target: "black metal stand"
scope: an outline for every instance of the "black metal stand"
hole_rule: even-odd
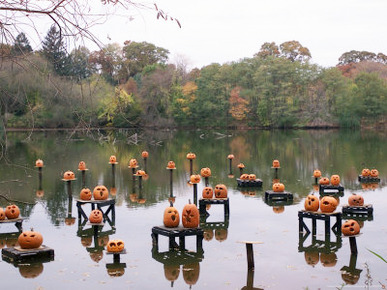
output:
[[[91,210],[93,210],[97,208],[103,213],[104,221],[108,221],[111,225],[115,223],[115,199],[110,199],[106,200],[103,200],[99,201],[93,200],[87,201],[81,200],[77,200],[76,204],[78,211],[78,216],[79,224],[83,223],[81,222],[83,217],[84,221],[88,221],[88,217],[84,211],[82,207],[82,206],[86,204],[90,204],[91,206]],[[107,207],[107,209],[103,211],[103,207]],[[111,218],[109,217],[109,213],[111,213]]]
[[[227,216],[228,218],[230,213],[229,204],[229,198],[223,198],[221,199],[200,199],[199,202],[199,211],[201,216],[209,216],[209,214],[206,209],[206,205],[211,204],[223,204],[224,206],[224,215],[226,220]]]
[[[243,180],[239,178],[237,178],[237,185],[240,187],[262,187],[263,183],[264,182],[260,179],[250,180]]]
[[[178,227],[174,228],[158,227],[156,226],[152,228],[152,232],[151,236],[152,236],[153,245],[158,251],[158,236],[161,235],[169,237],[169,249],[174,249],[178,248],[180,250],[185,250],[185,236],[196,236],[196,250],[202,249],[203,231],[201,228],[188,228]],[[179,239],[179,245],[174,241],[177,236]]]
[[[299,223],[299,232],[303,232],[304,229],[307,233],[311,233],[309,229],[306,225],[303,220],[305,218],[310,218],[312,221],[312,234],[316,236],[317,226],[317,220],[323,220],[325,223],[325,234],[326,236],[330,236],[330,234],[331,228],[334,233],[336,235],[341,233],[342,214],[340,212],[330,213],[323,213],[303,211],[299,211],[298,213]],[[330,221],[331,217],[335,217],[336,219],[336,223],[331,227],[331,223]]]
[[[320,196],[331,195],[337,195],[342,197],[343,195],[344,197],[344,187],[340,185],[336,186],[332,185],[319,185],[319,192]]]

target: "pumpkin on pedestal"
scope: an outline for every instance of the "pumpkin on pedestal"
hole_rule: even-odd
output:
[[[193,184],[197,184],[199,183],[201,179],[200,175],[196,174],[197,175],[191,175],[190,178],[190,182]]]
[[[215,198],[227,198],[228,192],[226,185],[222,184],[218,184],[215,186],[214,195],[215,193]]]
[[[0,220],[4,220],[6,217],[4,209],[1,207],[0,208]]]
[[[129,168],[137,168],[138,166],[138,161],[136,159],[132,158],[131,160],[130,158],[129,164]]]
[[[244,173],[246,174],[242,174],[240,177],[241,180],[249,180],[249,174]]]
[[[342,225],[341,230],[344,236],[352,236],[356,235],[360,233],[360,226],[357,221],[356,221],[352,219],[345,221]]]
[[[321,177],[319,180],[319,184],[322,185],[329,185],[330,183],[330,182],[329,178],[325,177]]]
[[[117,162],[116,156],[115,155],[111,155],[109,159],[109,163],[112,164],[116,164]]]
[[[107,252],[114,253],[122,252],[124,249],[124,242],[120,239],[116,239],[118,240],[109,240],[107,243]]]
[[[322,177],[321,176],[321,171],[319,169],[315,169],[313,173],[313,177],[318,178]]]
[[[90,214],[89,219],[90,223],[101,223],[103,220],[103,214],[100,210],[96,209],[94,210],[92,210]]]
[[[364,204],[364,199],[360,194],[356,194],[354,193],[348,197],[348,202],[349,206],[363,206]]]
[[[199,210],[194,203],[193,205],[189,199],[189,203],[184,206],[182,213],[182,223],[184,228],[194,228],[198,227],[200,218]]]
[[[87,169],[86,167],[86,163],[84,161],[80,161],[78,165],[78,169],[81,171],[83,171]]]
[[[282,183],[274,183],[272,187],[273,191],[276,192],[284,192],[285,188],[284,184]]]
[[[370,174],[370,176],[374,178],[378,178],[379,174],[379,171],[376,169],[371,169]]]
[[[279,160],[273,160],[272,165],[273,168],[279,168],[280,167],[280,163]]]
[[[234,160],[234,155],[233,154],[229,154],[227,158],[232,160],[233,158]]]
[[[34,249],[38,248],[42,245],[43,241],[43,239],[42,235],[38,232],[33,231],[33,229],[30,230],[32,231],[25,231],[20,234],[18,238],[18,242],[19,246],[23,249]]]
[[[245,167],[246,166],[242,163],[240,163],[236,166],[240,169],[244,169]]]
[[[330,183],[334,186],[339,186],[340,184],[340,176],[336,174],[337,175],[332,175],[330,179]]]
[[[107,200],[109,196],[109,192],[107,188],[103,185],[97,185],[93,190],[93,196],[95,200]]]
[[[143,159],[145,159],[149,157],[149,153],[146,151],[142,151],[142,153],[141,154]]]
[[[201,170],[201,176],[205,178],[207,177],[207,178],[211,176],[211,169],[207,167],[203,168]]]
[[[311,194],[309,194],[306,198],[304,204],[305,209],[306,211],[310,211],[314,212],[318,211],[319,207],[319,203],[320,203],[319,199],[315,196]]]
[[[189,160],[197,159],[196,158],[196,154],[191,152],[187,154],[186,158]]]
[[[8,205],[5,210],[5,216],[9,219],[14,219],[18,218],[20,214],[20,210],[18,206],[14,204],[10,204],[12,205]]]
[[[92,196],[91,190],[88,188],[83,188],[80,193],[80,199],[83,200],[91,200]]]
[[[167,166],[168,169],[175,169],[176,168],[175,163],[174,161],[168,161]]]
[[[178,226],[180,222],[180,218],[178,210],[174,207],[172,202],[170,202],[170,206],[165,209],[163,219],[164,226],[169,228],[173,228]]]
[[[335,211],[338,204],[338,202],[334,197],[330,196],[323,196],[320,202],[320,208],[321,212],[326,213],[332,213]]]
[[[254,174],[249,174],[248,179],[251,181],[255,181],[256,179],[256,175]]]
[[[366,177],[370,176],[370,169],[366,168],[362,169],[361,175],[364,177]]]
[[[41,168],[45,165],[44,164],[43,160],[39,159],[37,161],[36,159],[35,165],[36,167]]]
[[[212,187],[204,187],[202,191],[202,197],[205,199],[212,199],[213,197],[214,192]]]
[[[75,175],[74,172],[70,171],[66,171],[63,176],[63,179],[66,180],[73,180],[75,179]]]

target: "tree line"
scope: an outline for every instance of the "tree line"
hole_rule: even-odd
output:
[[[78,47],[69,52],[60,31],[53,25],[43,41],[41,50],[33,51],[26,35],[20,32],[13,45],[0,44],[0,87],[1,117],[4,127],[41,127],[45,128],[82,127],[214,127],[263,128],[348,127],[358,127],[365,124],[384,124],[387,113],[387,56],[364,51],[354,51],[346,52],[340,56],[337,66],[326,68],[311,63],[311,52],[297,41],[288,41],[278,45],[273,42],[264,43],[253,57],[223,64],[215,63],[188,71],[185,62],[174,64],[169,63],[169,50],[146,42],[125,41],[122,46],[114,43],[92,52],[87,47]]]

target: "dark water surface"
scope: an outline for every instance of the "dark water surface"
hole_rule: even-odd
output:
[[[189,289],[192,283],[192,289],[241,289],[246,286],[268,289],[338,289],[362,288],[382,289],[387,283],[387,263],[367,250],[372,250],[387,260],[387,194],[386,133],[351,131],[236,131],[146,132],[119,131],[115,132],[95,132],[87,134],[63,132],[49,133],[8,133],[6,155],[0,160],[0,195],[16,200],[24,219],[23,230],[33,228],[44,236],[44,244],[55,250],[55,260],[47,262],[21,266],[0,259],[0,276],[2,287],[14,286],[18,289],[101,289]],[[225,220],[222,205],[212,205],[209,211],[210,215],[202,227],[206,228],[202,254],[196,252],[196,241],[194,237],[186,237],[186,248],[194,253],[168,252],[168,237],[159,236],[159,249],[152,252],[151,227],[162,225],[163,213],[170,195],[170,176],[166,166],[169,160],[175,161],[177,169],[173,171],[173,194],[176,198],[175,207],[180,211],[193,195],[193,187],[187,183],[190,168],[186,153],[195,151],[194,172],[198,173],[202,167],[211,167],[212,177],[208,180],[212,186],[223,182],[229,188],[230,216]],[[356,238],[358,255],[351,257],[349,239],[332,233],[328,241],[324,234],[324,221],[317,221],[317,233],[314,239],[311,234],[304,240],[299,234],[298,212],[302,210],[305,197],[310,193],[319,194],[313,187],[312,173],[316,167],[326,176],[339,173],[345,190],[340,199],[339,212],[351,193],[362,193],[366,204],[373,204],[374,215],[361,220],[361,235]],[[93,233],[89,225],[80,225],[76,204],[82,185],[81,173],[76,169],[82,159],[87,165],[85,184],[92,189],[99,184],[106,185],[115,201],[115,223],[105,223],[97,240],[93,240]],[[271,166],[273,158],[280,160],[279,179],[294,196],[294,201],[284,205],[265,202],[265,191],[271,189],[274,172]],[[140,153],[144,150],[148,150],[147,170],[150,178],[143,181],[141,192],[133,180],[128,165],[130,158],[137,158],[142,169],[145,165]],[[125,263],[127,267],[112,271],[113,256],[107,254],[103,247],[109,239],[123,239],[127,254],[121,256],[121,264]],[[238,188],[235,178],[239,176],[238,162],[246,164],[245,173],[253,173],[263,180],[263,189]],[[0,224],[0,245],[4,248],[15,245],[17,228],[12,224]],[[358,183],[357,178],[363,167],[378,168],[382,182],[375,185]],[[243,240],[263,242],[254,246],[255,270],[248,281],[246,250]],[[77,180],[72,183],[73,196],[69,200],[66,184],[61,178],[67,169],[75,172]],[[35,160],[40,158],[44,160],[43,177],[40,186]],[[116,175],[113,181],[111,167],[108,163],[110,155],[117,155]],[[231,176],[227,157],[231,152],[234,156]],[[183,254],[189,257],[183,262],[172,258]],[[9,202],[0,196],[1,206],[5,207]],[[199,196],[204,186],[203,180],[198,186]],[[84,206],[84,210],[88,215],[91,208]],[[343,273],[343,267],[353,269]],[[311,227],[310,220],[306,219],[306,224]]]

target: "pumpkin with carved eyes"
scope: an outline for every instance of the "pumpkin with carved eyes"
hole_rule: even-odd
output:
[[[356,193],[353,194],[348,197],[348,202],[349,206],[363,206],[364,204],[364,199],[362,195],[358,194],[354,194]]]
[[[172,202],[170,202],[170,206],[165,209],[163,219],[164,226],[169,228],[173,228],[178,226],[180,222],[180,218],[178,210],[174,207]]]
[[[330,179],[330,183],[335,186],[339,186],[340,184],[340,176],[336,174],[334,175],[332,175]]]
[[[379,171],[376,169],[371,169],[370,174],[371,177],[376,178],[379,176]]]
[[[137,176],[142,176],[142,177],[146,175],[146,172],[143,170],[138,170],[136,173]]]
[[[38,232],[34,231],[31,229],[31,231],[25,231],[20,234],[18,238],[18,242],[21,248],[24,249],[34,249],[38,248],[42,245],[43,241],[43,239],[42,235]]]
[[[182,213],[182,223],[184,228],[194,228],[198,227],[200,218],[199,210],[194,203],[193,205],[189,199],[189,203],[184,206]]]
[[[115,155],[111,155],[109,159],[109,163],[112,164],[118,163],[117,162],[117,160]]]
[[[207,167],[203,168],[202,167],[200,174],[201,172],[201,176],[205,178],[208,177],[212,176],[211,175],[211,169]]]
[[[351,236],[356,235],[360,233],[360,227],[357,221],[356,221],[352,219],[345,221],[342,225],[341,230],[344,236]]]
[[[330,183],[330,182],[329,178],[325,177],[321,177],[319,180],[319,184],[322,185],[329,185]]]
[[[1,207],[0,208],[0,220],[4,220],[6,217],[4,209]]]
[[[227,158],[231,160],[234,159],[234,155],[233,154],[229,154]]]
[[[124,249],[124,243],[121,239],[118,239],[114,240],[109,240],[106,247],[107,247],[107,252],[114,253],[122,252]]]
[[[242,174],[240,177],[241,180],[249,180],[249,174],[244,173],[246,174]]]
[[[255,181],[256,179],[256,175],[254,174],[249,174],[248,179],[251,181]]]
[[[200,182],[201,178],[200,175],[196,174],[198,175],[191,175],[190,177],[190,181],[192,184],[196,184]]]
[[[89,219],[90,223],[101,223],[103,219],[103,214],[100,210],[96,209],[94,210],[92,210],[90,214]]]
[[[280,167],[280,163],[279,160],[273,160],[272,165],[273,168],[279,168]]]
[[[142,153],[141,154],[143,159],[145,159],[149,157],[149,153],[146,151],[142,151]]]
[[[204,187],[202,191],[202,197],[205,199],[209,199],[213,198],[213,196],[214,192],[212,187]]]
[[[93,190],[93,196],[95,200],[104,200],[108,199],[109,195],[109,192],[107,188],[103,185],[97,185]]]
[[[18,218],[20,214],[20,210],[18,206],[14,204],[10,204],[12,205],[8,205],[5,209],[5,216],[9,219],[14,219]]]
[[[92,196],[91,190],[88,188],[83,188],[80,193],[80,199],[83,200],[91,200]]]
[[[217,198],[227,198],[228,193],[228,189],[227,189],[226,185],[222,184],[217,184],[215,187],[214,194],[216,199]]]
[[[78,170],[82,171],[86,170],[86,163],[84,161],[80,161],[78,165]]]
[[[35,166],[39,168],[40,168],[44,166],[44,164],[43,160],[39,159],[37,161],[36,159]]]
[[[131,160],[130,158],[129,164],[129,168],[137,168],[138,166],[138,161],[136,159],[132,158]]]
[[[335,211],[338,204],[338,202],[334,197],[330,196],[323,196],[320,202],[320,208],[321,212],[326,213],[331,213]]]
[[[186,158],[189,160],[197,159],[196,158],[196,154],[191,152],[187,154]]]
[[[284,192],[285,188],[284,184],[282,183],[274,183],[272,187],[273,191],[276,192]]]
[[[168,161],[167,166],[168,169],[175,169],[176,168],[175,163],[174,161]]]
[[[367,168],[363,168],[365,169],[362,169],[361,175],[364,177],[366,177],[370,176],[370,170]]]
[[[75,179],[75,175],[74,172],[70,171],[66,171],[63,176],[63,179],[66,180],[73,180]]]
[[[316,178],[320,178],[321,176],[321,171],[319,169],[315,169],[313,173],[313,176]]]
[[[315,196],[311,194],[309,194],[306,198],[304,204],[304,206],[306,211],[311,211],[316,212],[319,208],[319,199]]]

